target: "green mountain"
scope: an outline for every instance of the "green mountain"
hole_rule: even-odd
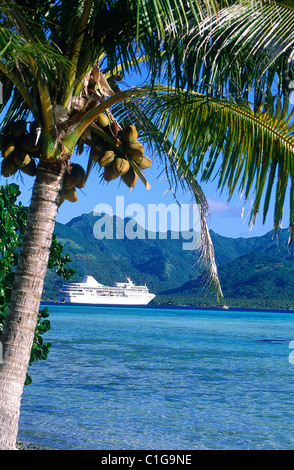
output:
[[[254,250],[247,253],[226,264],[219,266],[218,271],[223,292],[228,305],[238,307],[281,308],[294,308],[294,264],[293,253],[287,248],[287,231],[281,233],[279,242],[272,241],[268,234],[262,237],[258,237],[254,240],[248,238],[248,247],[253,246]],[[187,282],[175,289],[160,293],[166,298],[170,297],[180,303],[191,303],[196,302],[196,297],[201,304],[201,297],[203,302],[207,305],[213,303],[214,296],[209,294],[204,301],[203,297],[207,294],[201,282],[201,277]],[[231,239],[227,239],[227,250],[231,245]],[[235,239],[235,243],[239,241],[243,244],[242,239]]]
[[[197,275],[197,257],[194,251],[182,251],[182,239],[173,239],[170,232],[166,233],[167,239],[149,239],[141,228],[142,239],[129,240],[128,238],[99,240],[94,237],[93,230],[98,219],[91,214],[84,214],[81,216],[73,219],[66,225],[56,223],[55,230],[58,240],[64,247],[64,252],[69,254],[73,261],[70,266],[76,270],[76,274],[72,279],[73,283],[82,280],[85,274],[91,274],[100,282],[104,284],[112,284],[116,281],[124,281],[129,275],[136,284],[146,284],[151,291],[157,293],[163,290],[174,288],[191,279]],[[63,283],[54,273],[48,272],[46,278],[43,299],[56,298],[57,289]],[[122,221],[114,216],[114,233],[116,233],[116,227],[125,227],[129,220]]]
[[[127,275],[137,284],[146,284],[157,296],[153,302],[158,303],[175,303],[197,305],[213,305],[217,303],[216,295],[204,289],[201,277],[197,277],[199,273],[198,258],[195,251],[182,249],[183,238],[171,231],[164,234],[148,234],[140,227],[136,227],[141,238],[129,239],[121,236],[131,219],[122,220],[117,217],[106,219],[120,238],[97,240],[94,235],[95,225],[99,219],[91,213],[73,219],[65,225],[56,222],[55,232],[59,241],[64,247],[64,252],[69,254],[73,261],[71,265],[76,271],[76,275],[72,278],[73,282],[82,281],[84,274],[91,274],[102,284],[112,284],[116,281],[124,281]],[[288,231],[281,231],[278,243],[269,233],[261,237],[241,238],[228,238],[211,231],[222,289],[228,305],[246,307],[294,308],[294,275],[293,253],[287,249]],[[43,299],[56,300],[58,290],[63,281],[55,274],[48,271],[45,282]]]

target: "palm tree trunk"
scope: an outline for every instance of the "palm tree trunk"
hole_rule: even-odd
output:
[[[10,304],[1,340],[3,349],[3,361],[0,374],[0,450],[11,450],[15,449],[18,430],[21,398],[31,351],[47,266],[50,248],[57,210],[60,190],[62,183],[64,169],[60,165],[53,168],[43,163],[39,166],[35,183],[25,232],[12,292]]]

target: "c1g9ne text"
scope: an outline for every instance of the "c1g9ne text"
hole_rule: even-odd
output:
[[[191,459],[191,455],[184,454],[180,455],[176,454],[165,454],[161,455],[153,454],[155,455],[150,454],[145,457],[145,463],[148,464],[156,464],[154,465],[162,464],[166,464],[185,465],[190,464],[192,463]]]

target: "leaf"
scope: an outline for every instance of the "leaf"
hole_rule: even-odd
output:
[[[28,375],[28,373],[26,374],[25,385],[29,385],[32,384],[32,380],[31,376]]]
[[[99,91],[101,92],[102,96],[108,97],[113,95],[115,94],[114,92],[109,85],[103,73],[102,73],[97,65],[94,65],[92,70],[92,74],[95,82]]]

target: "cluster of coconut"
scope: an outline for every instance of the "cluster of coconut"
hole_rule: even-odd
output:
[[[24,173],[31,176],[36,176],[36,167],[35,158],[40,156],[38,152],[39,148],[39,143],[37,142],[36,123],[31,123],[29,132],[27,132],[27,124],[25,120],[18,120],[11,123],[4,129],[0,135],[0,146],[3,159],[1,165],[1,174],[5,177],[9,177],[15,174],[19,169]]]
[[[152,161],[144,155],[144,147],[138,140],[138,133],[135,125],[129,125],[122,129],[115,122],[111,122],[106,114],[100,114],[95,122],[114,142],[113,147],[100,137],[84,141],[91,146],[90,161],[99,163],[100,167],[104,168],[103,179],[108,182],[120,177],[130,189],[136,185],[138,177],[136,170],[145,170],[151,166]],[[19,169],[24,173],[31,176],[35,176],[37,171],[36,158],[42,159],[39,149],[40,145],[39,138],[37,131],[38,126],[36,122],[31,122],[29,132],[27,130],[27,124],[25,120],[18,120],[9,124],[0,134],[0,147],[3,159],[1,165],[1,174],[5,177],[9,177],[15,174]],[[81,165],[71,162],[64,176],[59,205],[66,200],[74,203],[77,199],[76,188],[84,188],[87,176]]]
[[[86,173],[82,166],[76,163],[71,163],[69,169],[65,172],[63,180],[63,184],[60,196],[59,206],[66,200],[73,202],[77,202],[77,197],[76,188],[83,188],[86,183]]]
[[[125,184],[130,188],[135,187],[138,177],[134,167],[140,170],[144,170],[150,167],[152,163],[151,159],[144,155],[144,146],[138,140],[138,133],[135,125],[129,125],[122,129],[116,127],[115,123],[110,124],[107,116],[103,114],[99,116],[98,123],[108,134],[112,134],[116,141],[116,148],[104,145],[106,144],[92,146],[90,154],[90,160],[98,162],[100,166],[104,168],[103,178],[108,182],[120,177]]]

